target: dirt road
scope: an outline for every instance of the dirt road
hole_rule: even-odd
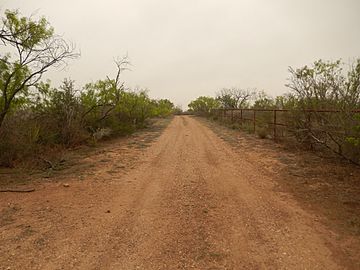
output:
[[[105,175],[104,166],[98,165],[86,181],[65,179],[71,186],[67,188],[57,184],[43,184],[41,189],[31,194],[0,194],[2,214],[8,214],[8,220],[0,225],[0,269],[337,269],[352,268],[348,261],[334,255],[336,234],[323,226],[313,214],[307,212],[288,194],[274,190],[276,175],[259,166],[255,160],[250,160],[235,152],[208,128],[192,117],[180,116],[175,118],[151,147],[144,151],[134,167],[125,173],[114,169],[106,182],[90,182],[94,175]],[[115,145],[111,162],[116,162],[118,155]]]

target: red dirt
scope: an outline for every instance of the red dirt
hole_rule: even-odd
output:
[[[345,269],[360,269],[359,236],[344,238],[323,213],[307,209],[299,199],[288,190],[277,189],[281,176],[274,170],[275,163],[260,161],[263,157],[244,148],[243,153],[236,151],[202,123],[190,116],[177,116],[156,141],[147,149],[125,149],[122,140],[80,161],[88,166],[77,166],[79,176],[70,175],[69,171],[46,182],[35,182],[36,191],[28,194],[0,193],[0,269]],[[349,240],[354,248],[350,254],[345,252]]]

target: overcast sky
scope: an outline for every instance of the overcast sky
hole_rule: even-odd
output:
[[[108,75],[113,75],[116,71],[112,58],[128,54],[133,66],[131,71],[123,75],[123,79],[129,87],[139,86],[149,88],[151,97],[170,99],[185,108],[189,101],[201,95],[213,95],[221,87],[253,87],[265,91],[274,96],[288,91],[285,86],[288,66],[298,67],[308,64],[320,58],[330,60],[343,59],[346,63],[360,56],[360,0],[304,0],[300,1],[278,0],[105,0],[101,1],[89,0],[64,0],[60,1],[40,0],[0,0],[0,7],[2,14],[5,9],[18,9],[27,16],[35,12],[37,16],[44,15],[55,29],[56,33],[63,34],[65,38],[74,42],[81,51],[81,59],[72,62],[65,71],[49,72],[46,77],[51,79],[57,86],[65,76],[75,80],[78,88],[87,82],[103,79]]]

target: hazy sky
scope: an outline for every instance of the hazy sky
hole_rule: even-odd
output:
[[[333,60],[340,58],[347,62],[360,56],[360,0],[304,0],[300,1],[278,0],[105,0],[101,1],[89,0],[0,0],[0,10],[17,8],[25,15],[36,14],[45,16],[55,28],[56,33],[63,34],[65,38],[74,42],[81,51],[81,59],[72,62],[65,71],[48,73],[46,77],[58,85],[64,77],[70,77],[76,81],[78,88],[87,82],[104,79],[106,75],[113,75],[116,71],[113,58],[128,53],[133,66],[131,71],[122,76],[128,87],[140,86],[150,88],[150,96],[168,98],[185,108],[190,100],[201,95],[213,95],[219,88],[236,86],[241,87],[255,87],[272,95],[282,94],[287,91],[285,86],[288,66],[298,67],[311,63],[319,58]]]

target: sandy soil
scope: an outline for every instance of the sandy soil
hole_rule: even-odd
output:
[[[0,269],[345,269],[360,269],[359,237],[344,238],[323,213],[306,208],[292,192],[277,188],[281,177],[273,168],[276,164],[257,154],[251,153],[251,148],[235,151],[229,143],[223,140],[201,121],[189,116],[177,116],[149,148],[126,148],[123,141],[109,145],[102,150],[87,156],[75,168],[45,181],[35,182],[36,191],[32,193],[0,193]],[[347,241],[352,241],[352,253],[346,252]],[[138,144],[145,140],[137,138]]]

